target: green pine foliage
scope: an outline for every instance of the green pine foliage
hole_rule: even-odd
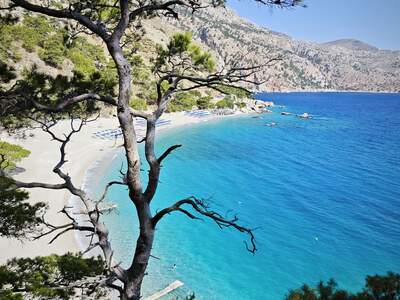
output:
[[[177,56],[187,55],[191,59],[193,63],[199,70],[211,72],[215,69],[216,65],[215,61],[210,53],[201,49],[200,46],[193,42],[192,34],[188,32],[184,32],[182,33],[177,33],[172,36],[166,48],[159,45],[157,48],[157,59],[155,60],[154,69],[162,69],[167,63],[168,59]]]
[[[325,283],[321,281],[315,288],[305,284],[298,289],[290,291],[285,300],[400,300],[400,274],[389,272],[385,275],[381,275],[367,276],[364,289],[362,291],[355,294],[345,290],[339,289],[336,282],[332,279]]]
[[[27,157],[30,153],[29,151],[19,146],[2,141],[0,141],[0,197],[1,201],[0,212],[0,236],[9,237],[24,238],[29,234],[37,231],[38,227],[41,223],[40,217],[43,213],[46,207],[45,203],[39,202],[35,204],[30,204],[25,201],[28,199],[28,193],[22,190],[15,189],[13,180],[5,176],[5,175],[16,168],[16,163],[20,161],[22,158]]]
[[[29,156],[30,152],[31,151],[27,150],[20,146],[12,144],[9,143],[4,141],[0,141],[0,165],[1,169],[6,170],[10,170],[15,168],[16,167],[16,163],[20,161],[21,159],[26,157]]]
[[[8,83],[12,80],[16,78],[15,72],[15,68],[11,66],[9,66],[5,63],[1,61],[0,62],[0,92],[2,91],[1,87],[1,83],[5,83],[6,84]]]
[[[92,44],[88,42],[86,38],[82,37],[78,37],[74,39],[66,53],[66,57],[70,59],[74,65],[74,71],[81,74],[85,76],[89,76],[95,72],[99,70],[103,70],[105,69],[109,72],[114,72],[115,79],[117,77],[116,70],[114,64],[106,60],[106,57],[102,47],[101,46]]]
[[[44,257],[12,259],[4,265],[0,266],[0,300],[17,299],[25,299],[34,297],[38,299],[71,299],[75,294],[74,286],[80,283],[79,281],[104,275],[105,269],[103,260],[99,257],[95,258],[83,258],[78,254],[73,254],[69,253],[61,256],[53,255]],[[90,284],[84,284],[83,288],[90,289]],[[96,296],[102,296],[101,290]]]
[[[9,237],[14,237],[19,239],[27,237],[30,234],[38,231],[41,223],[41,216],[44,212],[46,206],[44,203],[40,202],[34,204],[30,204],[25,201],[28,199],[28,193],[22,190],[14,189],[13,186],[14,182],[10,179],[0,175],[0,197],[1,201],[0,214],[0,236]]]

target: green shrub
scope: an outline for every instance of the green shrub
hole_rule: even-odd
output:
[[[138,110],[142,110],[142,111],[147,109],[147,104],[145,99],[141,98],[134,97],[130,102],[130,105],[133,109]]]
[[[79,73],[85,77],[88,78],[95,72],[99,69],[100,71],[107,67],[109,72],[113,67],[112,65],[108,64],[105,55],[101,46],[91,44],[83,37],[77,37],[73,42],[70,48],[66,53],[67,58],[71,60],[74,65],[74,72]]]
[[[24,17],[23,23],[22,23],[25,27],[33,29],[37,34],[43,37],[47,34],[55,30],[55,26],[48,21],[44,16],[39,16],[35,15],[35,16],[29,14],[25,14]]]
[[[196,102],[197,107],[200,109],[207,109],[211,108],[212,104],[211,102],[212,98],[211,96],[205,96],[207,97],[202,97],[197,99]]]
[[[194,107],[192,106],[198,105],[198,101],[203,97],[199,91],[188,91],[190,92],[185,92],[177,93],[173,99],[171,101],[168,106],[168,111],[170,112],[183,111],[190,110]]]
[[[236,105],[240,108],[242,108],[246,107],[246,103],[242,102],[236,102],[235,105]]]
[[[186,111],[191,110],[196,103],[193,99],[187,98],[182,98],[178,99],[174,99],[169,103],[168,108],[168,112]]]
[[[96,69],[94,62],[86,57],[79,49],[75,48],[72,48],[68,53],[67,57],[71,60],[74,65],[74,71],[83,75],[87,75],[93,73]]]
[[[64,39],[62,35],[57,33],[52,35],[42,43],[42,47],[44,48],[39,51],[39,57],[45,62],[54,67],[58,67],[59,66],[63,63],[65,56],[66,49],[64,45]]]
[[[251,95],[252,94],[242,89],[236,87],[232,87],[223,85],[219,85],[218,88],[220,90],[227,94],[231,95],[235,95],[238,98],[249,98]]]
[[[25,15],[22,24],[13,26],[15,36],[14,36],[16,40],[21,40],[23,44],[22,45],[27,51],[32,52],[34,51],[36,46],[42,46],[47,39],[49,34],[55,30],[51,24],[46,18],[41,16],[37,16]]]
[[[232,109],[234,108],[234,102],[232,98],[228,96],[225,97],[225,98],[221,100],[216,103],[216,107],[219,109],[227,108]]]

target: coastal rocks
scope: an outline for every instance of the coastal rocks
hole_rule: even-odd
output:
[[[242,103],[246,104],[244,105],[246,106],[241,109],[245,112],[256,112],[258,113],[273,112],[267,108],[269,108],[274,106],[274,103],[270,101],[264,101],[251,99],[245,98],[246,99],[241,99]]]

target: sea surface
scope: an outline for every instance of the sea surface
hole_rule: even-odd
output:
[[[179,213],[168,215],[159,225],[148,273],[145,278],[144,291],[146,295],[164,287],[175,280],[180,279],[186,285],[167,299],[175,299],[193,291],[198,299],[213,299],[242,300],[254,299],[283,300],[289,289],[298,287],[303,283],[315,284],[320,280],[335,278],[341,287],[356,291],[362,288],[366,274],[383,274],[390,270],[400,273],[400,94],[338,93],[275,93],[256,95],[260,99],[273,101],[286,108],[273,107],[274,113],[225,118],[169,130],[159,135],[156,152],[160,153],[172,144],[183,144],[163,164],[160,187],[153,203],[154,212],[190,195],[207,199],[213,209],[229,216],[237,214],[242,224],[255,229],[258,250],[255,255],[247,252],[244,242],[247,236],[229,229],[222,230],[213,222],[191,220]],[[135,212],[124,187],[113,187],[107,200],[118,205],[118,211],[105,216],[116,257],[126,266],[131,261],[138,230]],[[121,153],[116,156],[97,189],[99,194],[107,181],[117,179],[124,158]],[[282,117],[281,110],[299,114],[306,112],[314,116],[311,120],[302,120],[294,115]],[[277,126],[265,126],[273,121]],[[148,174],[144,168],[143,179]]]

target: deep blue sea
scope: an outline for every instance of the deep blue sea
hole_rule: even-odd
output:
[[[159,154],[171,144],[184,144],[163,163],[160,187],[153,205],[153,212],[189,195],[208,198],[214,209],[223,212],[237,213],[242,223],[256,230],[258,252],[254,255],[246,251],[243,234],[227,229],[222,231],[212,222],[193,221],[178,213],[169,215],[159,225],[153,255],[161,259],[152,258],[144,286],[145,294],[161,288],[178,279],[184,282],[184,287],[174,297],[194,291],[197,299],[214,299],[243,300],[253,299],[282,300],[289,289],[298,287],[304,282],[315,284],[320,280],[336,279],[341,287],[356,290],[362,288],[366,274],[383,274],[390,270],[400,273],[400,94],[338,93],[275,93],[257,95],[258,99],[270,100],[287,107],[283,109],[273,108],[274,113],[264,114],[258,119],[251,115],[228,118],[172,129],[161,134],[158,139],[157,150]],[[131,260],[138,227],[135,213],[124,188],[115,187],[111,191],[108,200],[118,205],[118,212],[105,216],[117,258],[127,265]],[[118,178],[123,154],[115,158],[98,189],[108,180]],[[310,120],[303,120],[293,116],[281,116],[280,111],[288,111],[297,114],[307,112],[315,116]],[[265,125],[271,122],[278,123],[274,128]]]

